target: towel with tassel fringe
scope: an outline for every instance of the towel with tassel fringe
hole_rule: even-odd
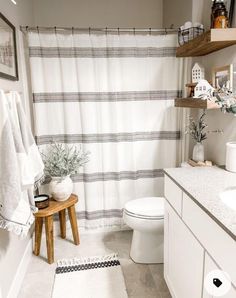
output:
[[[19,93],[13,91],[6,95],[0,89],[0,227],[23,237],[27,235],[30,227],[34,221],[33,213],[37,211],[34,201],[33,189],[41,183],[43,179],[43,172],[44,166],[38,149],[35,143],[22,106]]]

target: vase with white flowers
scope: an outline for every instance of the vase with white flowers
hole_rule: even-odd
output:
[[[78,173],[79,169],[85,165],[89,161],[89,157],[90,151],[83,152],[81,147],[77,148],[76,146],[73,146],[56,143],[52,143],[54,144],[49,145],[44,152],[41,152],[42,157],[45,167],[45,174],[51,177],[51,181],[49,185],[49,191],[54,200],[60,201],[64,201],[68,199],[71,194],[73,190],[73,184],[72,180],[70,176],[74,174]]]
[[[197,162],[204,162],[204,146],[202,143],[206,138],[207,140],[207,132],[204,130],[208,127],[207,126],[205,122],[205,113],[203,113],[199,119],[195,122],[191,116],[189,119],[189,124],[187,127],[186,133],[188,133],[196,143],[193,149],[193,154],[192,159]]]

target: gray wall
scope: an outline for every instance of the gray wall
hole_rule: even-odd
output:
[[[179,27],[187,21],[192,20],[192,0],[163,0],[163,27],[168,28],[173,24],[175,29]]]
[[[207,159],[212,160],[216,163],[221,165],[225,163],[225,143],[229,141],[236,141],[236,117],[231,114],[225,114],[218,110],[214,110],[210,111],[207,111],[207,119],[208,129],[211,130],[221,129],[224,131],[223,134],[209,134],[208,138],[205,142],[205,151]],[[227,65],[232,63],[236,64],[236,46],[232,46],[225,49],[216,52],[206,56],[202,57],[195,58],[194,61],[199,61],[203,64],[206,69],[206,75],[208,80],[212,80],[212,72],[213,68]],[[194,14],[198,21],[203,23],[207,29],[210,25],[211,0],[205,0],[193,1],[194,5]],[[190,152],[193,150],[190,148]]]
[[[89,27],[149,27],[162,28],[162,0],[103,0],[38,0],[34,0],[34,4],[35,24],[39,26],[66,26]]]
[[[222,134],[209,134],[208,139],[204,142],[205,146],[206,159],[212,160],[218,164],[225,164],[225,143],[229,141],[236,141],[236,117],[230,114],[224,114],[218,110],[213,110],[211,111],[207,111],[207,118],[206,118],[209,130],[221,129],[225,132]],[[163,5],[164,12],[163,19],[164,27],[168,27],[173,23],[177,27],[178,27],[188,20],[192,20],[194,22],[199,22],[204,24],[205,29],[209,29],[210,25],[210,19],[212,0],[164,0]],[[206,75],[208,80],[212,80],[212,69],[216,67],[227,65],[232,63],[236,63],[236,46],[232,46],[230,47],[203,57],[197,57],[193,59],[193,63],[198,61],[202,63],[206,69]],[[202,111],[191,110],[191,115],[196,118]],[[189,152],[191,158],[193,143],[191,141]],[[236,17],[236,11],[235,13],[235,19]]]
[[[17,269],[22,257],[29,242],[30,236],[23,240],[4,230],[0,229],[0,296],[6,298]],[[18,5],[14,5],[10,0],[0,0],[0,12],[4,15],[17,27],[21,24],[32,24],[33,22],[32,12],[33,12],[32,4],[32,0],[26,0],[18,1]],[[20,80],[17,82],[13,82],[8,80],[0,79],[0,88],[4,90],[17,90],[22,93],[23,100],[28,101],[28,97],[23,95],[27,88],[27,82],[25,78],[25,73],[24,56],[23,45],[20,32],[17,30],[18,61],[19,69],[19,74]]]
[[[205,28],[209,28],[210,24],[210,9],[212,4],[212,0],[163,0],[163,26],[167,28],[172,24],[174,25],[174,28],[178,28],[182,25],[187,21],[199,22],[204,24]]]

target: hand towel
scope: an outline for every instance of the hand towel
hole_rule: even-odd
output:
[[[43,175],[43,163],[34,140],[23,110],[19,94],[16,92],[11,92],[6,96],[2,90],[0,90],[0,227],[23,237],[27,235],[30,227],[34,220],[33,212],[37,210],[34,205],[33,194],[34,184],[42,179]]]

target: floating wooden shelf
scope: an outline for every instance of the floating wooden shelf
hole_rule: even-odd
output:
[[[176,55],[176,57],[187,57],[202,56],[236,44],[236,28],[229,28],[227,29],[212,29],[195,38],[187,43],[177,48]]]
[[[175,107],[190,108],[207,109],[218,109],[220,108],[218,104],[217,104],[213,101],[209,100],[205,100],[193,98],[178,98],[176,99],[175,100]]]

